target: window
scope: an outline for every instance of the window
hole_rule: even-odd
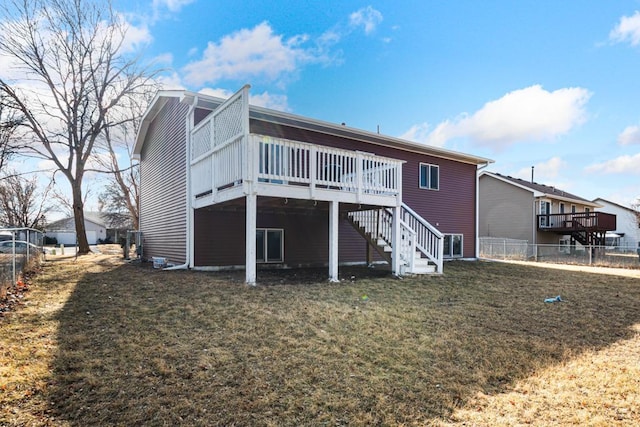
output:
[[[564,214],[565,212],[565,204],[561,202],[560,204],[559,202],[559,212],[560,214]]]
[[[419,184],[420,188],[435,190],[439,190],[439,165],[426,164],[422,163],[420,165],[420,182]]]
[[[590,209],[589,207],[585,207],[584,210],[585,213],[590,213]]]
[[[463,234],[450,234],[444,236],[444,247],[443,254],[445,258],[454,258],[463,256]]]
[[[284,242],[283,235],[284,231],[281,229],[256,229],[256,261],[259,263],[272,263],[283,262],[284,258]]]

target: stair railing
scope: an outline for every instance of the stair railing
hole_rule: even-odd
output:
[[[401,207],[401,219],[407,224],[409,228],[415,231],[416,235],[416,248],[435,264],[438,273],[442,273],[443,269],[444,245],[443,246],[444,235],[408,206],[403,203]]]
[[[393,214],[391,209],[382,208],[378,209],[362,211],[355,211],[348,214],[352,221],[366,233],[370,238],[373,244],[377,245],[380,239],[387,245],[393,248]],[[417,233],[412,229],[408,223],[400,219],[400,260],[408,267],[408,271],[413,271],[417,244]]]

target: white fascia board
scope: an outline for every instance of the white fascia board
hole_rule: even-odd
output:
[[[139,160],[144,141],[150,124],[159,112],[170,98],[182,98],[185,91],[183,90],[162,90],[157,92],[144,115],[141,121],[140,128],[136,137],[133,153],[133,158]]]

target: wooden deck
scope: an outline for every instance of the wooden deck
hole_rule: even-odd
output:
[[[538,230],[543,231],[554,232],[560,234],[570,234],[574,232],[601,232],[612,231],[616,229],[616,215],[600,212],[584,212],[580,213],[537,215]]]

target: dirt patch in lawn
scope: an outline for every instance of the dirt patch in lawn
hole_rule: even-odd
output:
[[[532,423],[539,419],[552,424],[572,423],[591,416],[607,425],[638,423],[638,325],[640,321],[640,284],[638,279],[499,263],[469,262],[448,263],[442,276],[395,279],[379,269],[340,269],[341,283],[326,282],[326,270],[259,271],[257,287],[246,287],[243,272],[214,273],[154,270],[104,255],[48,263],[32,287],[27,304],[0,323],[0,424],[17,425],[406,425],[443,424],[506,425]],[[560,295],[565,302],[548,304],[543,299]],[[554,410],[552,418],[542,418],[546,410]]]

